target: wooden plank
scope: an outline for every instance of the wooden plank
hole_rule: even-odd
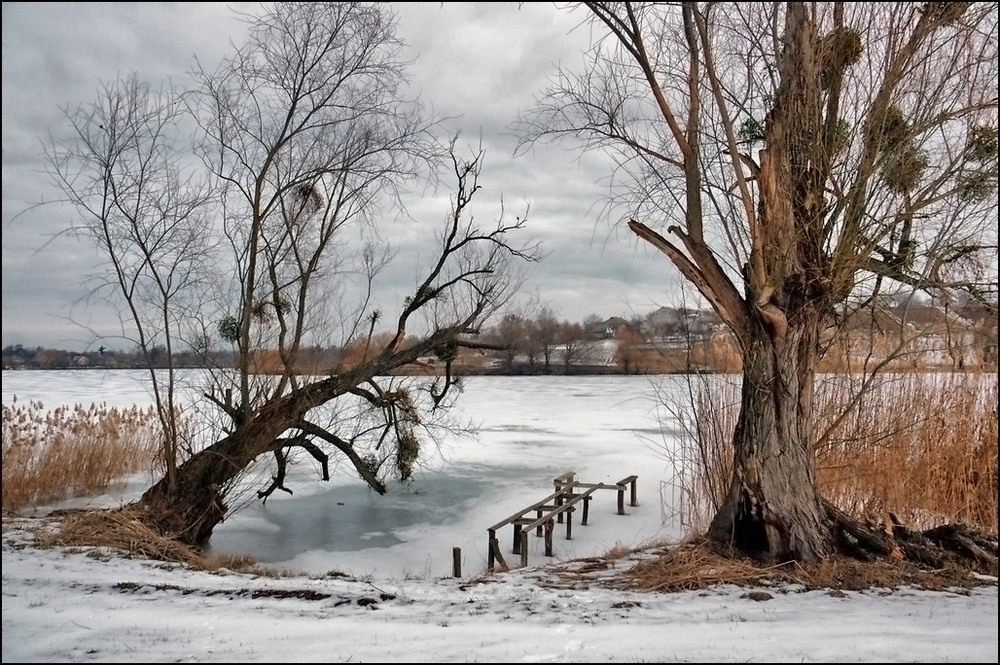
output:
[[[575,485],[575,472],[567,472],[557,477],[553,481],[554,485],[557,490],[562,490],[565,492],[568,488],[570,492]],[[556,512],[557,519],[560,524],[563,522],[564,516],[564,512]],[[558,497],[555,502],[557,507],[563,503],[563,497]]]
[[[558,488],[564,485],[571,484],[575,476],[575,472],[567,472],[559,476],[554,479],[554,485]]]
[[[617,490],[618,489],[617,484],[595,483],[586,483],[578,482],[573,485],[576,487],[585,488],[589,488]],[[627,480],[618,482],[626,482]]]
[[[526,513],[535,510],[551,501],[553,501],[558,497],[565,495],[565,490],[560,490],[549,495],[535,503],[517,512],[495,524],[489,529],[498,530],[507,524],[511,523],[516,519],[521,517]]]
[[[594,487],[581,494],[576,494],[568,501],[559,507],[530,523],[521,526],[525,532],[544,524],[548,520],[560,513],[567,511],[577,503],[590,495],[601,487]]]
[[[557,507],[549,506],[546,511],[535,511],[538,513],[533,517],[525,516],[512,520],[509,524],[520,525],[536,524],[537,520],[546,515],[550,514],[550,510],[553,514]]]
[[[627,484],[630,490],[630,506],[638,506],[636,488],[637,475],[631,475],[617,482],[619,489],[618,501],[619,505],[619,514],[624,514],[624,489]]]
[[[561,490],[564,492],[571,491],[575,485],[575,472],[567,472],[552,480],[557,491]],[[560,525],[564,520],[564,512],[554,512]],[[556,507],[563,504],[563,497],[561,496],[555,499]]]

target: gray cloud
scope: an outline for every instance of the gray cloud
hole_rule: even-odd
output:
[[[567,67],[579,62],[590,37],[585,26],[574,31],[581,17],[542,3],[391,3],[400,20],[398,36],[409,45],[413,89],[437,114],[451,118],[443,126],[473,149],[482,141],[487,153],[476,214],[495,217],[502,197],[508,215],[521,215],[530,204],[529,231],[543,241],[549,257],[533,268],[529,287],[563,319],[578,321],[593,313],[604,317],[646,312],[667,300],[677,280],[664,258],[641,246],[603,215],[605,191],[599,181],[610,174],[610,164],[598,155],[586,155],[558,146],[540,146],[515,158],[516,139],[508,130],[519,113],[529,109],[558,62]],[[195,54],[207,65],[228,51],[230,40],[241,41],[242,24],[224,3],[3,3],[3,344],[81,346],[90,335],[66,321],[68,317],[87,322],[107,335],[120,331],[115,315],[103,307],[84,308],[86,276],[94,272],[100,257],[82,242],[65,238],[51,239],[70,225],[69,211],[55,204],[32,209],[32,205],[58,197],[43,172],[41,140],[65,130],[61,108],[91,101],[101,84],[134,70],[147,80],[185,82]],[[388,273],[402,282],[386,291],[405,294],[427,225],[437,224],[447,212],[448,189],[412,202],[416,223],[394,222],[391,235],[403,261]],[[250,10],[256,3],[236,3]]]

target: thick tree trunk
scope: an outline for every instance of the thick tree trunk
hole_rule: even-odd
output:
[[[808,428],[811,421],[812,358],[799,352],[810,345],[801,341],[807,330],[790,327],[775,343],[772,333],[758,320],[751,328],[744,358],[741,411],[734,435],[734,470],[730,488],[709,529],[709,538],[718,545],[776,561],[816,561],[834,552],[836,545],[832,523],[826,514],[816,483],[814,454]]]
[[[215,528],[226,516],[230,507],[225,502],[226,491],[230,485],[256,457],[270,451],[274,437],[253,436],[247,432],[234,434],[215,443],[194,455],[178,468],[176,483],[174,487],[164,478],[147,490],[142,497],[128,507],[139,514],[144,523],[165,535],[185,543],[200,547],[207,544]]]
[[[255,416],[234,432],[196,453],[178,468],[175,483],[170,483],[164,477],[126,508],[135,512],[144,523],[164,535],[185,543],[200,547],[206,545],[215,527],[225,518],[229,508],[224,500],[232,484],[257,457],[273,452],[276,440],[293,424],[300,421],[309,408],[322,401],[325,396],[324,387],[334,395],[338,388],[334,378],[313,385],[316,389],[312,395],[305,391],[273,400],[264,406]]]

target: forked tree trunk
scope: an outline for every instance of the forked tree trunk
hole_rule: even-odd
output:
[[[777,561],[815,561],[833,553],[836,545],[832,523],[827,516],[816,483],[815,459],[808,427],[811,421],[812,359],[799,354],[808,331],[789,328],[778,343],[773,342],[771,333],[757,320],[748,332],[749,346],[744,353],[744,361],[741,409],[734,435],[734,470],[730,488],[709,529],[709,538],[719,545]]]

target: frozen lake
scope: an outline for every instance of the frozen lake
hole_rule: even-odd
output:
[[[580,481],[613,483],[632,474],[638,475],[638,506],[627,508],[627,515],[616,515],[616,492],[599,490],[592,504],[589,526],[574,524],[573,539],[567,541],[557,524],[554,555],[560,559],[599,554],[617,545],[634,546],[660,539],[675,540],[682,535],[675,513],[676,479],[664,447],[673,447],[676,424],[670,422],[657,396],[660,392],[679,395],[685,388],[684,376],[539,376],[535,377],[467,377],[457,412],[478,424],[478,436],[444,439],[439,450],[431,450],[410,483],[395,485],[382,497],[365,486],[354,471],[332,454],[330,482],[321,482],[315,462],[305,457],[292,467],[288,484],[295,495],[277,492],[263,504],[249,493],[246,503],[217,528],[211,544],[214,551],[248,553],[261,561],[315,573],[338,570],[358,575],[443,576],[451,574],[453,547],[461,547],[464,575],[474,575],[486,569],[487,528],[551,493],[555,476],[574,470]],[[62,404],[148,405],[148,376],[140,370],[72,370],[68,371],[3,371],[3,403],[35,399],[50,408]],[[148,486],[149,478],[108,495],[87,500],[93,505],[120,505]],[[529,538],[529,565],[546,563],[542,539]],[[497,536],[509,553],[510,526]]]

